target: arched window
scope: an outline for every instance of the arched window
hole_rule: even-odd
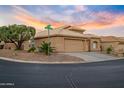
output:
[[[94,50],[95,49],[96,49],[98,44],[97,41],[94,41],[92,46]]]

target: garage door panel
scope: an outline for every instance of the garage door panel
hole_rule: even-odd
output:
[[[65,52],[74,52],[83,51],[83,41],[81,40],[77,40],[71,39],[73,40],[69,39],[65,39]]]

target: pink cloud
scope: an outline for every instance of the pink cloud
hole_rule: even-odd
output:
[[[106,28],[119,26],[123,24],[124,24],[124,15],[118,15],[107,12],[101,12],[97,13],[92,14],[95,16],[95,20],[92,20],[85,23],[79,23],[79,26],[81,26],[85,28],[86,29],[101,29]]]
[[[77,12],[86,11],[87,9],[87,7],[83,5],[76,5],[75,8]]]

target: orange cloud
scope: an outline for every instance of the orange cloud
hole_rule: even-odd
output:
[[[124,24],[124,15],[120,15],[114,14],[107,12],[100,12],[98,13],[93,13],[92,16],[94,16],[96,19],[89,21],[85,23],[78,23],[77,24],[75,23],[69,25],[75,25],[75,24],[85,29],[100,29],[112,27],[118,26]],[[49,23],[38,19],[28,11],[18,6],[13,6],[14,8],[14,12],[16,13],[14,17],[15,18],[20,21],[28,25],[34,26],[36,29],[40,30],[48,24],[50,24],[54,26],[52,27],[57,27],[67,24],[64,22],[58,22],[51,19],[50,18],[50,22]],[[85,8],[82,6],[77,6],[76,9],[78,11],[83,11],[81,10]]]
[[[18,6],[13,6],[14,8],[14,12],[17,14],[13,17],[20,21],[24,23],[25,24],[35,27],[37,29],[43,29],[41,28],[47,25],[47,23],[46,22],[40,21],[31,15],[30,12],[29,12],[22,8]]]
[[[56,21],[50,18],[48,18],[49,20],[49,25],[50,23],[53,27],[57,28],[55,27],[59,27],[66,24],[63,22]]]
[[[25,23],[25,24],[33,26],[37,28],[38,29],[40,29],[46,25],[47,25],[47,23],[39,21],[40,20],[36,19],[35,18],[25,14],[19,13],[17,13],[19,14],[14,16],[14,17],[19,20]]]
[[[34,27],[39,30],[41,30],[48,24],[50,24],[54,26],[55,27],[60,27],[58,26],[63,25],[63,23],[51,21],[50,23],[45,22],[41,20],[41,21],[35,17],[31,15],[31,13],[24,9],[18,6],[13,6],[14,8],[14,12],[17,14],[13,17],[20,21],[26,24]]]
[[[84,23],[80,23],[79,26],[83,27],[81,28],[90,29],[100,29],[114,27],[119,26],[124,24],[124,15],[114,15],[110,13],[104,12],[99,12],[101,13],[97,13],[93,15],[100,19],[92,21],[91,21]]]

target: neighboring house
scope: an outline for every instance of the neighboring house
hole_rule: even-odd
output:
[[[64,27],[57,28],[50,31],[50,41],[53,48],[54,46],[56,50],[54,51],[59,52],[75,52],[90,51],[98,51],[102,50],[100,48],[100,37],[96,36],[97,35],[87,34],[83,34],[85,30],[78,27],[70,26],[62,26]],[[48,31],[43,31],[38,33],[37,33],[35,37],[35,45],[38,47],[40,45],[42,41],[48,41]],[[28,45],[27,47],[27,43],[25,49],[27,49]]]
[[[101,37],[101,41],[102,51],[106,51],[108,47],[112,47],[113,49],[113,54],[115,54],[119,56],[124,56],[124,38],[122,37],[108,36],[103,36],[105,37]]]
[[[119,38],[119,43],[117,48],[115,48],[116,52],[115,50],[116,55],[120,56],[124,56],[124,38]]]
[[[106,51],[108,47],[112,47],[114,50],[117,46],[118,48],[119,40],[117,37],[113,36],[102,36],[101,39],[101,43],[102,51]]]

